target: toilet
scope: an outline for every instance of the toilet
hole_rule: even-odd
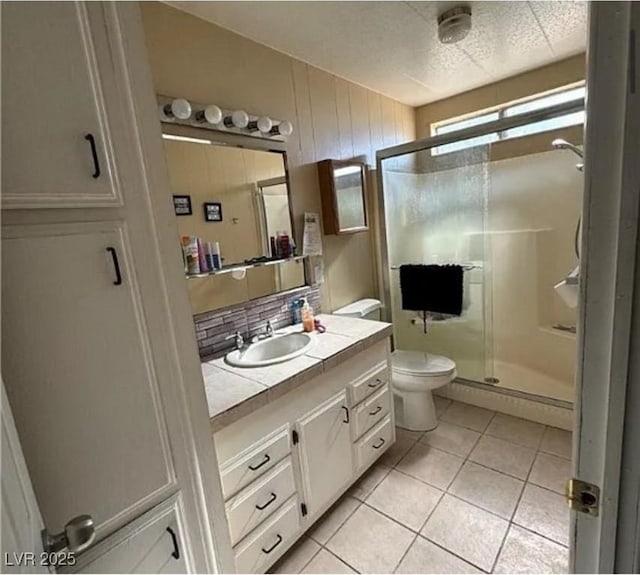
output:
[[[450,383],[456,376],[456,365],[454,361],[447,357],[420,351],[395,350],[391,355],[392,371],[392,385],[394,393],[396,420],[396,425],[406,429],[418,431],[428,431],[437,427],[437,419],[432,391]]]
[[[420,351],[396,350],[391,353],[391,381],[394,397],[396,425],[409,430],[428,431],[437,427],[437,418],[432,394],[433,390],[437,389],[451,382],[456,376],[456,364],[450,358]],[[356,301],[333,312],[334,315],[376,320],[380,320],[381,301],[369,298]]]

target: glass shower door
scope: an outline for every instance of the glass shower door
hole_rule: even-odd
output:
[[[459,378],[490,383],[493,377],[491,318],[490,249],[486,234],[489,181],[489,144],[455,151],[430,148],[382,160],[382,173],[387,247],[388,277],[387,301],[391,307],[394,331],[394,344],[397,349],[424,351],[449,357],[456,362]],[[402,310],[399,267],[404,264],[459,264],[464,267],[463,308],[461,316],[431,315],[425,332],[421,312]]]

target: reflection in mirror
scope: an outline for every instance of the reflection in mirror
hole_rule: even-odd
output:
[[[334,180],[338,218],[341,230],[358,228],[362,228],[366,226],[365,210],[363,190],[364,186],[362,167],[356,165],[336,168],[334,171]]]
[[[265,254],[273,252],[273,248],[271,245],[271,238],[277,239],[279,235],[286,234],[289,238],[293,237],[292,230],[291,217],[287,183],[285,176],[269,179],[257,182],[257,192],[256,196],[259,206],[260,222],[262,230],[262,236],[264,241],[268,242],[263,248]]]
[[[164,134],[164,145],[173,196],[190,196],[191,214],[176,216],[180,236],[197,236],[203,244],[210,242],[219,245],[222,269],[200,277],[191,277],[187,283],[193,314],[201,313],[300,286],[305,284],[303,261],[290,259],[294,252],[285,152],[257,150]],[[206,218],[205,204],[220,204],[213,217]],[[257,260],[261,267],[249,267],[242,273],[242,267]],[[240,267],[240,272],[223,273]]]

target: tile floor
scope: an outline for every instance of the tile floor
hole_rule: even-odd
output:
[[[570,474],[571,434],[565,431],[457,402],[436,398],[440,424],[436,430],[426,433],[398,430],[397,441],[375,466],[312,527],[309,531],[273,568],[274,573],[565,573],[568,568],[568,543],[569,513],[563,495],[564,483]]]

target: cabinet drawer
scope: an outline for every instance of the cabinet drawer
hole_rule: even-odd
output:
[[[384,420],[362,438],[356,445],[356,457],[359,470],[367,466],[386,450],[393,440],[393,429],[390,416],[387,416]]]
[[[259,479],[244,489],[227,503],[226,509],[232,544],[234,545],[249,533],[260,523],[280,507],[295,491],[295,485],[291,457],[289,456],[274,468]]]
[[[235,494],[241,489],[271,469],[290,452],[290,439],[289,426],[285,425],[264,439],[250,446],[238,455],[222,465],[220,469],[222,488],[225,499]]]
[[[262,573],[278,559],[290,542],[297,534],[300,528],[300,523],[297,498],[293,497],[277,512],[257,529],[241,544],[236,549],[236,569],[238,573]]]
[[[384,387],[358,406],[354,411],[354,420],[355,438],[357,439],[379,421],[389,414],[390,410],[390,396],[389,387],[387,383]]]
[[[373,393],[378,390],[388,382],[388,370],[386,362],[384,362],[355,382],[349,385],[349,391],[352,407],[359,403]]]

